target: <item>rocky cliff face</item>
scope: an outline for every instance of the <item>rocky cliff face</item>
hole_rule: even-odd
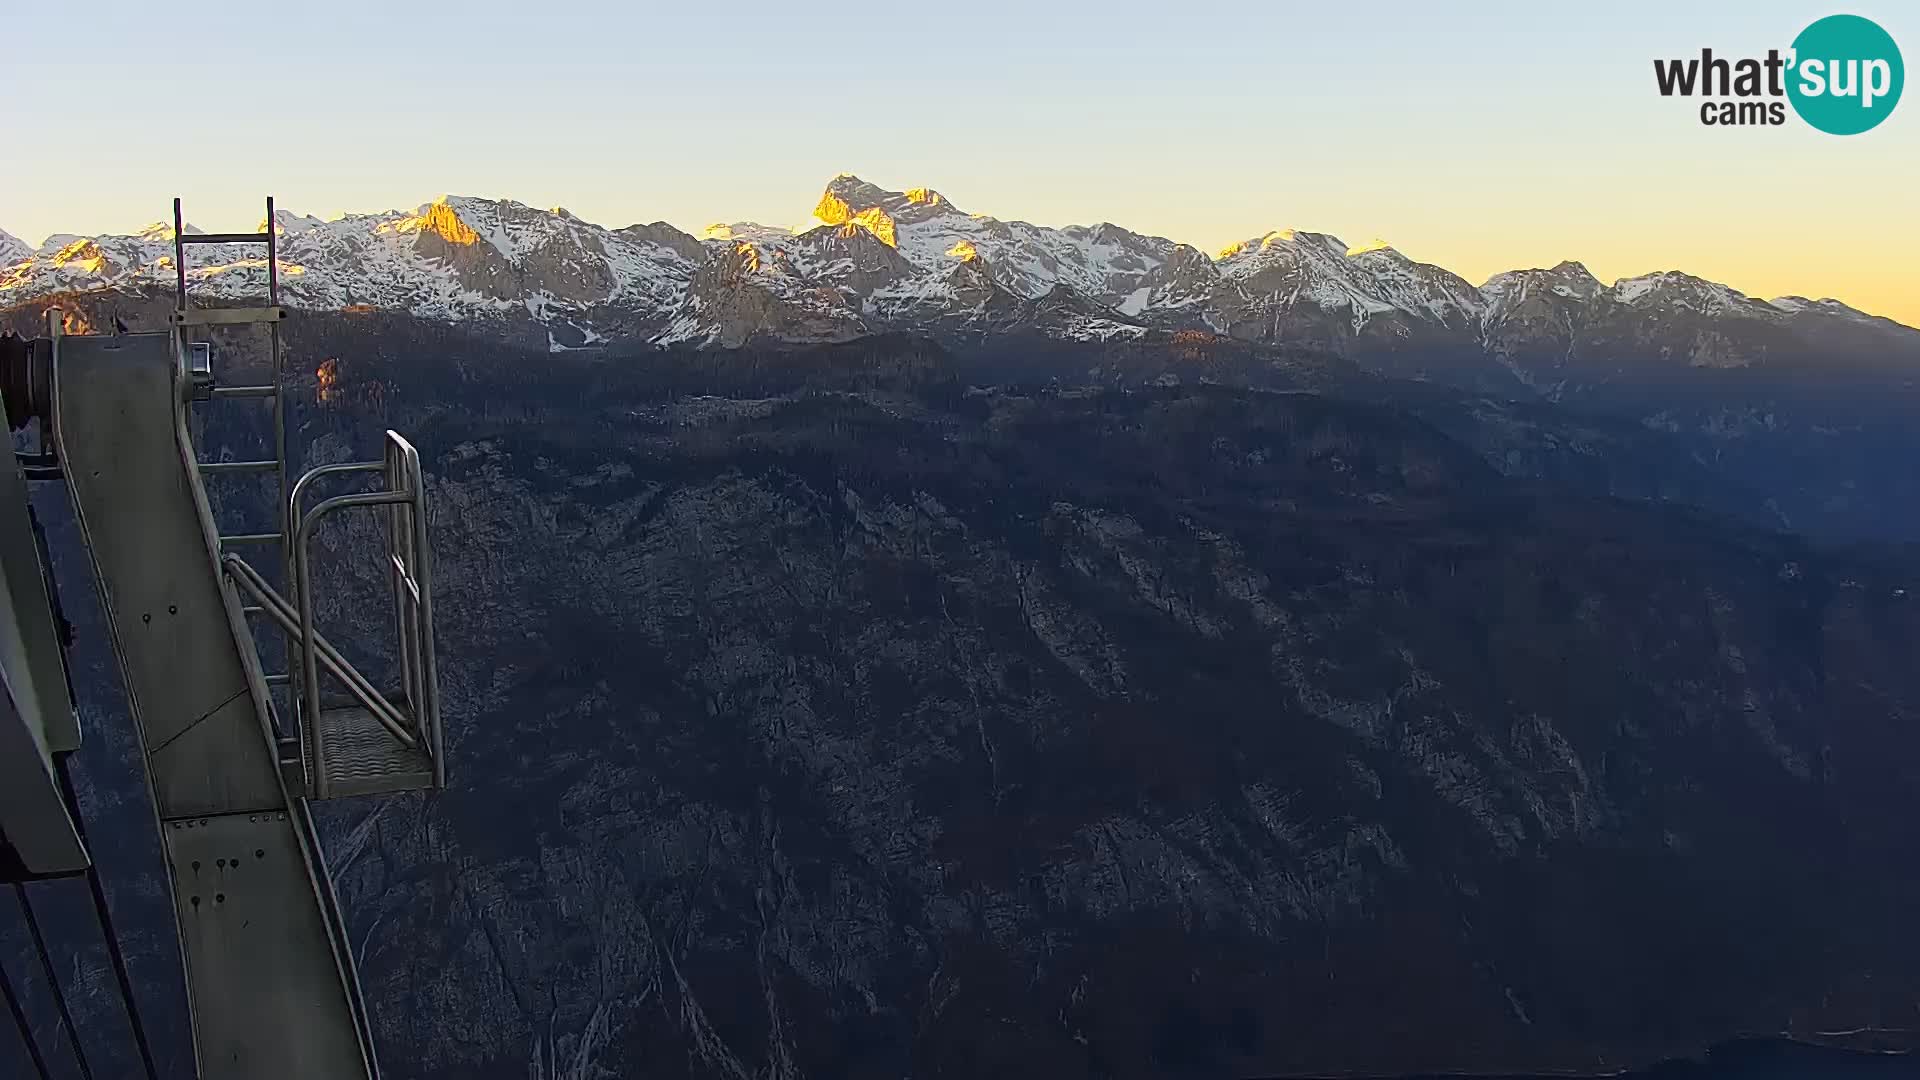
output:
[[[296,372],[331,362],[325,396],[302,381],[292,427],[305,465],[359,456],[389,426],[409,432],[429,459],[452,789],[440,795],[326,806],[329,845],[388,1071],[418,1077],[1166,1075],[1609,1069],[1744,1033],[1902,1026],[1915,994],[1920,705],[1913,554],[1826,549],[1674,503],[1765,519],[1676,433],[1369,376],[1337,353],[1288,351],[1211,335],[955,354],[919,340],[873,336],[804,351],[679,352],[625,364],[450,335],[444,324],[372,313],[297,320],[287,331]],[[369,667],[385,654],[370,519],[322,534],[320,625]],[[127,851],[114,886],[153,986],[170,971],[153,865]],[[89,743],[87,803],[139,834],[140,793],[124,739]],[[113,732],[108,659],[83,620],[90,731]],[[90,322],[154,325],[165,305],[116,296],[74,304]],[[264,426],[234,413],[206,433],[208,454],[248,452]],[[855,225],[840,273],[889,272],[876,234]],[[1091,317],[1091,299],[1056,289],[1049,317]],[[106,987],[103,956],[76,959],[76,985]],[[258,510],[259,493],[237,490],[221,512]],[[113,1024],[103,988],[88,1015]]]
[[[1593,497],[1575,475],[1548,475],[1553,443],[1617,437],[1518,413],[1464,417],[1446,397],[1383,399],[1333,365],[1245,356],[1277,388],[986,389],[937,348],[875,338],[802,354],[672,355],[651,366],[532,359],[486,340],[435,344],[430,323],[381,328],[342,318],[292,330],[297,366],[337,356],[327,395],[295,410],[305,461],[346,459],[387,425],[407,430],[429,455],[453,789],[438,796],[326,807],[331,852],[389,1072],[424,1077],[1057,1075],[1138,1076],[1619,1067],[1744,1032],[1892,1026],[1920,988],[1908,917],[1920,894],[1912,819],[1920,783],[1920,623],[1911,558],[1824,550],[1670,506]],[[367,522],[323,535],[323,628],[368,660],[381,654]],[[1527,444],[1540,470],[1500,469],[1493,447]]]
[[[337,813],[337,855],[390,1065],[426,1076],[1057,1074],[1113,1076],[1451,1068],[1607,1067],[1741,1031],[1873,1023],[1911,994],[1910,908],[1919,693],[1908,668],[1920,621],[1901,595],[1914,567],[1857,561],[1659,510],[1518,490],[1465,448],[1390,411],[1326,399],[1224,390],[961,396],[878,390],[651,400],[604,395],[586,412],[539,394],[525,423],[398,413],[434,453],[446,673],[460,783],[440,799]],[[304,428],[331,447],[363,421],[317,412]]]

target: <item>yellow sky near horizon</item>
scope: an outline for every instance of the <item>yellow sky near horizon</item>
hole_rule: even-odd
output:
[[[782,164],[816,171],[769,189],[761,171],[722,177],[709,194],[736,220],[773,198],[796,221],[826,178],[845,168],[892,191],[930,185],[967,211],[1052,225],[1106,221],[1213,251],[1285,227],[1332,233],[1354,246],[1380,238],[1413,259],[1446,267],[1477,285],[1499,272],[1578,260],[1603,282],[1665,270],[1680,270],[1764,299],[1790,295],[1833,299],[1920,329],[1920,95],[1911,94],[1873,131],[1844,138],[1818,132],[1786,110],[1784,124],[1727,128],[1701,124],[1699,100],[1661,97],[1652,78],[1653,58],[1694,55],[1705,45],[1730,56],[1765,55],[1813,17],[1795,0],[1675,5],[1653,2],[1593,7],[1474,4],[1402,9],[1386,24],[1357,7],[1320,43],[1298,10],[1275,13],[1269,37],[1255,33],[1203,82],[1096,99],[1093,108],[1038,109],[1040,134],[1021,139],[1029,153],[1015,160],[993,141],[928,148],[864,126],[824,135]],[[1854,9],[1879,20],[1903,43],[1920,42],[1920,7],[1865,0]],[[989,126],[997,141],[1011,118],[997,115]],[[1056,88],[1037,97],[1070,99],[1074,92]],[[1223,27],[1254,21],[1240,12]],[[1169,48],[1190,31],[1175,26]]]
[[[1337,5],[1191,0],[1175,15],[1143,0],[973,0],[964,11],[845,0],[829,20],[810,7],[760,1],[663,9],[560,0],[543,13],[570,49],[525,49],[523,6],[478,0],[465,12],[461,50],[420,50],[369,29],[428,18],[414,0],[347,0],[282,43],[286,70],[329,72],[323,92],[221,95],[222,153],[177,139],[178,99],[149,89],[151,40],[252,41],[241,0],[188,0],[165,6],[105,0],[120,33],[89,43],[88,79],[74,80],[63,48],[24,48],[15,60],[22,101],[59,86],[57,107],[0,108],[0,146],[62,148],[60,167],[0,170],[0,225],[31,242],[51,232],[130,232],[160,217],[176,193],[203,229],[252,228],[264,192],[288,209],[322,216],[416,206],[444,190],[567,209],[609,227],[663,219],[695,234],[712,221],[804,222],[825,181],[844,169],[891,190],[931,185],[964,210],[1051,225],[1108,221],[1211,251],[1283,227],[1328,232],[1356,245],[1380,237],[1411,258],[1444,266],[1477,284],[1500,271],[1580,260],[1601,280],[1678,269],[1759,296],[1830,297],[1920,327],[1920,94],[1910,92],[1872,132],[1827,136],[1790,115],[1782,126],[1703,126],[1697,100],[1660,95],[1652,71],[1656,58],[1766,55],[1826,11],[1801,0],[1619,0],[1603,5],[1355,0]],[[1878,21],[1913,60],[1920,55],[1920,7],[1911,0],[1852,0],[1849,10]],[[13,16],[14,41],[64,41],[59,5],[38,5]],[[636,55],[633,42],[702,42]],[[884,28],[873,41],[847,37],[854,25]]]

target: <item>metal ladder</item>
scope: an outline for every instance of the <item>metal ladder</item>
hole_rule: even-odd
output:
[[[277,480],[278,530],[269,532],[222,534],[218,537],[223,554],[230,545],[279,545],[280,564],[290,570],[291,564],[286,543],[289,526],[289,498],[285,426],[284,362],[279,328],[287,313],[279,301],[277,230],[273,196],[266,197],[266,231],[262,233],[185,233],[181,198],[173,198],[174,267],[176,274],[176,296],[171,321],[188,352],[188,372],[195,402],[233,398],[265,398],[271,400],[273,416],[273,458],[257,460],[197,463],[202,476],[273,471]],[[193,245],[263,244],[266,248],[268,281],[267,305],[195,309],[189,306],[187,249]],[[268,330],[272,377],[268,384],[215,386],[211,363],[211,350],[186,341],[187,328],[199,326],[236,326],[264,324]],[[294,656],[291,641],[283,652],[282,670],[265,675],[268,686],[290,685]],[[262,605],[250,604],[242,609],[246,616],[264,612]]]

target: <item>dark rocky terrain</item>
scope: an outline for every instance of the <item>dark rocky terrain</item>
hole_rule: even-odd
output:
[[[430,460],[452,790],[324,809],[388,1073],[404,1077],[1254,1076],[1309,1072],[1605,1070],[1696,1050],[1734,1035],[1916,1026],[1920,782],[1920,555],[1896,533],[1847,547],[1778,530],[1795,487],[1702,453],[1695,429],[1379,377],[1342,352],[1205,338],[1092,346],[1014,337],[971,353],[895,336],[804,349],[548,356],[436,323],[377,313],[304,318],[290,338],[303,384],[296,439],[306,465],[364,454],[384,426],[408,432]],[[80,672],[89,689],[88,804],[113,829],[114,888],[163,1021],[169,946],[103,649],[81,611]],[[333,532],[323,627],[368,659],[380,640],[354,603],[373,596],[370,526]],[[71,980],[112,1027],[101,955],[77,951]],[[237,448],[264,428],[236,412],[214,419],[207,442]],[[147,300],[116,296],[103,303],[147,326]]]

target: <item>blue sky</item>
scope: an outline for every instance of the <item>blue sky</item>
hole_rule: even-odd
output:
[[[1847,139],[1804,128],[1704,129],[1689,104],[1654,92],[1651,60],[1699,53],[1762,54],[1834,9],[1870,16],[1920,57],[1920,6],[1873,0],[1838,9],[1799,3],[1432,4],[1428,3],[866,3],[661,5],[608,2],[438,5],[360,0],[278,9],[221,0],[109,1],[87,5],[14,4],[0,15],[12,87],[0,101],[0,142],[18,165],[0,171],[0,226],[34,243],[50,232],[126,231],[162,217],[177,193],[203,228],[250,228],[263,194],[320,216],[417,205],[443,192],[510,197],[613,225],[664,219],[691,231],[718,219],[800,224],[827,178],[845,169],[888,187],[934,186],[964,209],[1054,224],[1104,219],[1212,248],[1281,226],[1328,230],[1354,243],[1377,237],[1478,280],[1499,269],[1581,257],[1604,278],[1677,266],[1756,292],[1832,295],[1920,323],[1920,286],[1911,253],[1920,249],[1920,102],[1903,104],[1879,130]]]

